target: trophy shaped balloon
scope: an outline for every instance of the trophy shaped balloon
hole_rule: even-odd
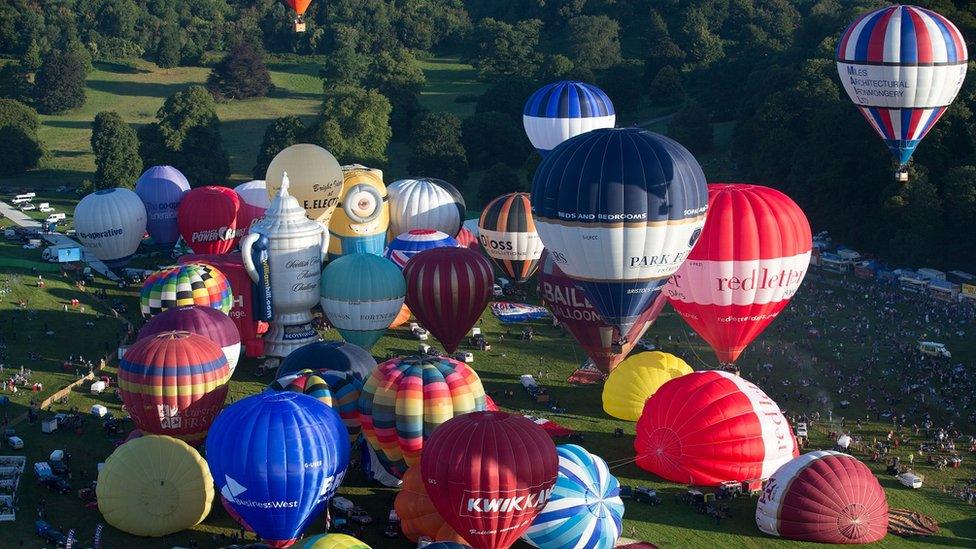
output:
[[[289,192],[289,176],[284,172],[281,184],[262,220],[255,224],[248,235],[241,242],[241,251],[248,274],[257,284],[262,278],[253,258],[252,249],[262,236],[268,241],[268,259],[273,315],[268,332],[264,336],[266,356],[284,357],[294,350],[319,338],[313,327],[311,310],[319,301],[319,285],[321,266],[328,249],[328,234],[321,224],[308,218],[305,210]]]

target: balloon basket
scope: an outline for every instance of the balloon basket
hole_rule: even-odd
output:
[[[908,173],[907,169],[900,169],[895,172],[894,177],[895,181],[900,182],[906,182],[909,180]]]
[[[300,19],[296,19],[294,22],[294,31],[297,33],[304,33],[306,30],[306,23]]]

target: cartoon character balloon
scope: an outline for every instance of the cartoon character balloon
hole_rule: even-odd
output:
[[[330,152],[318,146],[310,144],[297,144],[288,147],[279,152],[269,165],[265,179],[268,195],[272,199],[276,196],[283,180],[283,175],[287,172],[290,182],[289,194],[294,197],[305,210],[308,217],[327,228],[338,202],[343,183],[343,174],[339,163]]]
[[[479,236],[481,244],[487,254],[497,266],[517,283],[524,283],[536,272],[543,249],[543,245],[536,230],[532,217],[529,193],[509,193],[496,198],[487,205],[481,215],[479,223]]]
[[[400,235],[412,229],[429,229],[441,231],[452,237],[457,235],[464,221],[466,208],[462,195],[454,186],[444,180],[424,177],[422,178],[398,180],[388,187],[390,207],[390,230],[392,235]]]
[[[555,264],[581,288],[605,322],[626,336],[652,304],[666,281],[684,261],[700,236],[707,208],[707,191],[704,175],[697,161],[684,147],[667,137],[635,128],[594,130],[563,142],[546,157],[535,173],[531,200],[536,228]]]
[[[157,245],[165,249],[170,249],[176,243],[180,236],[177,221],[177,211],[184,194],[190,190],[190,186],[185,176],[177,169],[171,166],[153,166],[144,172],[136,182],[135,191],[143,202],[147,213],[147,230],[150,236]]]
[[[523,111],[523,123],[526,134],[540,155],[544,156],[561,143],[572,137],[599,128],[613,128],[615,123],[615,112],[612,102],[604,92],[594,85],[576,81],[560,81],[541,87],[528,98]]]
[[[956,26],[943,16],[931,10],[909,5],[896,5],[882,8],[862,15],[844,31],[838,43],[836,59],[839,76],[845,91],[864,117],[885,143],[899,167],[899,180],[907,180],[906,167],[916,147],[944,113],[961,89],[967,70],[968,56],[966,42]]]
[[[84,197],[75,208],[74,221],[76,234],[80,242],[110,269],[117,269],[125,266],[138,248],[146,231],[147,221],[146,209],[140,197],[133,191],[123,188],[116,188],[97,191]]]
[[[387,201],[387,191],[381,170],[358,165],[342,166],[344,177],[339,203],[329,225],[330,238],[329,245],[329,260],[351,253],[362,253],[382,255],[386,244],[386,235],[389,225],[389,205]]]
[[[185,243],[197,254],[224,254],[234,249],[240,236],[239,231],[247,228],[239,225],[243,203],[240,196],[231,189],[218,186],[197,187],[186,193],[178,208],[178,221],[179,229]]]
[[[406,283],[398,267],[384,257],[363,253],[354,253],[342,256],[328,264],[321,275],[321,305],[329,321],[340,333],[346,341],[370,350],[396,318],[402,306],[406,290]]]

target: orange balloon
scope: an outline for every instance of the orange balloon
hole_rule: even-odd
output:
[[[292,8],[298,15],[303,15],[306,11],[311,3],[311,0],[285,0],[285,4]]]
[[[424,488],[419,465],[409,468],[404,474],[401,490],[395,499],[394,508],[401,521],[400,525],[404,536],[416,543],[421,536],[426,536],[436,541],[450,541],[463,544],[467,544],[463,537],[456,533],[444,520],[431,502]]]
[[[411,316],[411,312],[405,303],[403,304],[398,314],[394,320],[388,328],[396,328],[403,325],[409,320]]]

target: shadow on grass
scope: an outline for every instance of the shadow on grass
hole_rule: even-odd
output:
[[[90,129],[91,125],[91,121],[71,120],[48,119],[44,121],[43,125],[52,127],[72,129]]]
[[[105,72],[120,74],[146,74],[151,72],[151,71],[139,68],[129,63],[122,61],[101,61],[94,63],[94,66]]]
[[[88,80],[88,88],[93,90],[103,92],[111,95],[122,96],[166,98],[178,91],[196,84],[183,82],[172,84],[166,84],[151,82],[135,82],[119,81],[97,80]]]

